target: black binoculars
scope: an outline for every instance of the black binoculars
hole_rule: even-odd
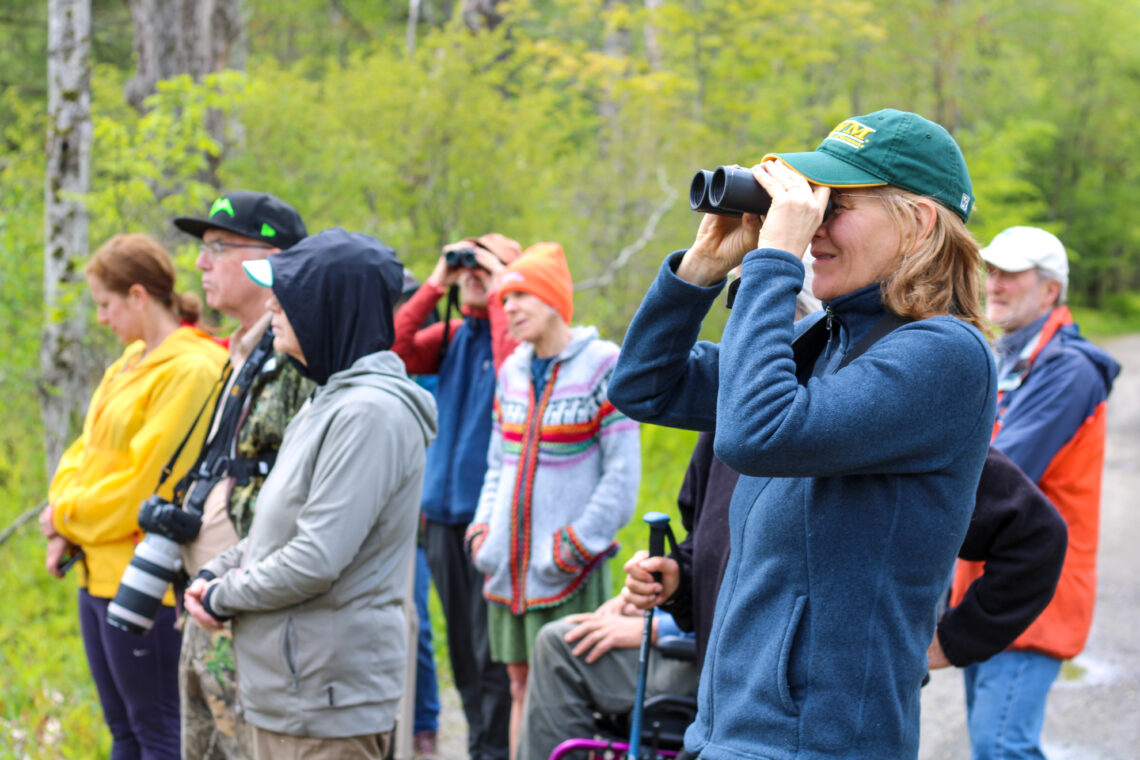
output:
[[[449,267],[460,269],[484,269],[478,262],[474,248],[462,248],[450,250],[445,253],[445,260]]]
[[[738,217],[745,213],[760,215],[766,214],[771,205],[771,197],[755,179],[751,170],[728,166],[720,166],[714,171],[700,170],[694,175],[690,188],[690,206],[692,210],[704,213]],[[830,217],[837,207],[830,197],[824,215],[824,220]]]

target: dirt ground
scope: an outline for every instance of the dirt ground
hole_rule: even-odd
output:
[[[1107,453],[1103,497],[1097,609],[1086,651],[1063,669],[1062,676],[1051,692],[1044,731],[1045,750],[1050,760],[1140,760],[1140,497],[1140,335],[1109,342],[1106,347],[1123,366],[1109,403]],[[955,670],[937,671],[923,693],[922,737],[919,760],[969,760],[961,673]],[[465,725],[457,693],[449,687],[442,695],[440,757],[444,760],[466,759]]]

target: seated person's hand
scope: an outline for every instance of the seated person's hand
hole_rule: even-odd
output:
[[[598,615],[615,615],[634,616],[641,617],[641,611],[628,602],[620,594],[601,604],[593,614]]]
[[[565,639],[568,643],[579,642],[572,651],[573,656],[584,657],[586,662],[592,664],[612,649],[627,649],[639,647],[643,630],[643,616],[634,617],[617,614],[601,614],[594,612],[568,616],[567,620],[576,626],[566,634]],[[651,637],[656,640],[656,623]]]
[[[640,609],[645,610],[663,603],[673,595],[680,583],[680,571],[677,562],[669,557],[649,557],[647,551],[637,551],[625,564],[623,568],[627,575],[622,595],[625,600]],[[654,572],[661,573],[661,582],[654,580],[653,576]]]
[[[203,578],[196,578],[184,594],[184,606],[187,611],[203,630],[210,632],[221,630],[224,624],[207,612],[202,602],[203,597],[210,586],[217,583],[220,579],[207,580]]]

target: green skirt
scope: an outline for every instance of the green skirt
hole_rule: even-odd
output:
[[[508,664],[530,662],[533,646],[540,628],[547,623],[572,614],[594,611],[611,596],[611,574],[608,560],[588,577],[585,583],[569,598],[556,606],[529,610],[519,615],[513,614],[509,607],[491,602],[487,603],[490,646],[493,661]]]

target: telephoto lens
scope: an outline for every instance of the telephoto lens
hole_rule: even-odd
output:
[[[445,258],[448,265],[454,268],[467,269],[481,268],[478,262],[474,248],[464,248],[446,251]]]
[[[108,608],[107,615],[108,623],[123,630],[140,635],[145,634],[152,627],[163,598],[181,568],[180,545],[170,539],[155,533],[150,533],[136,546],[134,554],[123,576],[118,589]]]

